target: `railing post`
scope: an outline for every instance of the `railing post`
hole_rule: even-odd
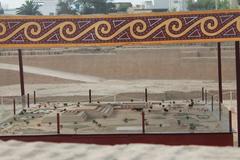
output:
[[[89,89],[89,103],[92,103],[92,96],[91,89]]]
[[[229,113],[229,132],[232,133],[232,114],[230,110]]]
[[[27,105],[29,109],[30,107],[30,96],[28,92],[27,97]]]
[[[212,95],[211,98],[211,109],[213,113],[214,100],[214,97]]]
[[[204,101],[204,87],[202,87],[202,101]]]
[[[142,134],[145,134],[145,114],[143,110],[142,113]]]
[[[205,90],[205,104],[209,103],[208,102],[208,97],[207,90]]]
[[[36,91],[34,91],[34,104],[36,104]]]
[[[148,102],[148,92],[146,87],[145,90],[145,102]]]
[[[16,114],[16,102],[14,98],[13,100],[13,112],[15,116]]]
[[[60,115],[61,114],[57,113],[57,134],[60,134]]]

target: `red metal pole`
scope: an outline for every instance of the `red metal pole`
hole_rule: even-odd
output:
[[[23,64],[22,56],[22,52],[20,48],[18,51],[19,65],[20,78],[21,92],[21,96],[24,96],[25,94],[24,79]]]
[[[222,114],[221,108],[222,104],[220,102],[219,105],[219,119],[221,122],[222,115],[221,112]]]
[[[23,64],[22,56],[22,52],[19,48],[18,52],[19,66],[20,81],[21,92],[22,100],[22,104],[23,108],[24,108],[26,104],[25,103],[25,94],[24,79]]]
[[[218,47],[218,76],[219,90],[219,102],[222,103],[223,103],[223,99],[222,96],[223,98],[222,93],[222,69],[221,54],[221,43],[219,42],[217,43]]]
[[[237,100],[237,121],[238,135],[237,133],[238,139],[238,147],[240,147],[240,57],[239,53],[240,53],[239,45],[239,41],[236,41],[235,44],[235,56],[236,60],[235,58],[236,62],[236,86],[237,98],[236,96]]]
[[[60,115],[61,114],[57,113],[57,134],[60,134]]]
[[[36,104],[36,91],[34,91],[34,104]]]
[[[92,103],[92,98],[91,89],[89,89],[89,103]]]
[[[15,116],[16,114],[16,103],[14,98],[13,100],[13,112]]]
[[[218,76],[219,92],[219,120],[221,120],[222,108],[223,99],[222,96],[223,98],[222,93],[222,70],[221,55],[221,43],[219,42],[217,43],[218,49]]]
[[[145,114],[143,110],[142,113],[142,133],[145,134]]]
[[[229,113],[229,132],[232,133],[232,114],[230,110]]]
[[[205,104],[207,104],[207,90],[205,90]]]
[[[148,102],[148,92],[146,87],[145,90],[145,102]]]
[[[29,109],[30,107],[30,96],[28,92],[27,97],[27,105]]]
[[[213,113],[214,100],[214,97],[212,95],[211,98],[211,107]]]

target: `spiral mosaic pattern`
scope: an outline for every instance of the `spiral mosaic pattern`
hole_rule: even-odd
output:
[[[134,44],[165,43],[180,43],[205,42],[228,41],[240,39],[240,12],[236,11],[222,11],[218,12],[196,12],[173,14],[146,14],[135,16],[137,15],[124,15],[88,17],[79,16],[69,17],[19,17],[0,17],[0,45],[3,47],[37,47],[60,46],[64,47],[69,46],[85,46],[108,45]]]

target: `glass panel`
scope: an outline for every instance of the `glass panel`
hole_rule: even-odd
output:
[[[143,133],[143,121],[146,133],[191,133],[214,132],[229,132],[229,110],[235,111],[235,85],[233,67],[234,62],[231,58],[233,53],[233,44],[227,43],[222,45],[227,56],[223,59],[225,70],[229,71],[225,78],[230,80],[224,81],[223,85],[226,92],[223,96],[224,102],[220,115],[218,96],[217,69],[216,44],[173,45],[124,47],[74,48],[23,51],[23,60],[26,71],[26,91],[30,93],[28,109],[28,96],[18,98],[20,86],[16,80],[20,73],[14,71],[18,66],[17,55],[14,51],[6,50],[0,52],[0,68],[0,73],[9,75],[0,79],[0,94],[1,98],[0,115],[0,135],[57,134],[57,112],[60,116],[59,127],[61,134],[124,134]],[[3,71],[8,67],[15,72],[13,74]],[[16,115],[13,114],[13,99],[15,99]],[[36,90],[36,104],[34,104],[34,90]],[[143,120],[142,111],[144,111],[144,122]],[[91,99],[88,98],[91,92]],[[29,74],[33,72],[37,75]],[[204,92],[202,95],[202,87]]]

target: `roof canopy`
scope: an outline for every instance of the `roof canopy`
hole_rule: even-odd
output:
[[[162,44],[185,43],[193,43],[197,42],[201,43],[208,42],[235,41],[240,40],[240,11],[229,10],[227,11],[215,11],[193,12],[158,13],[144,14],[109,15],[91,16],[4,16],[0,17],[0,44],[1,48],[28,48],[61,47],[94,46],[136,45],[143,44]]]

